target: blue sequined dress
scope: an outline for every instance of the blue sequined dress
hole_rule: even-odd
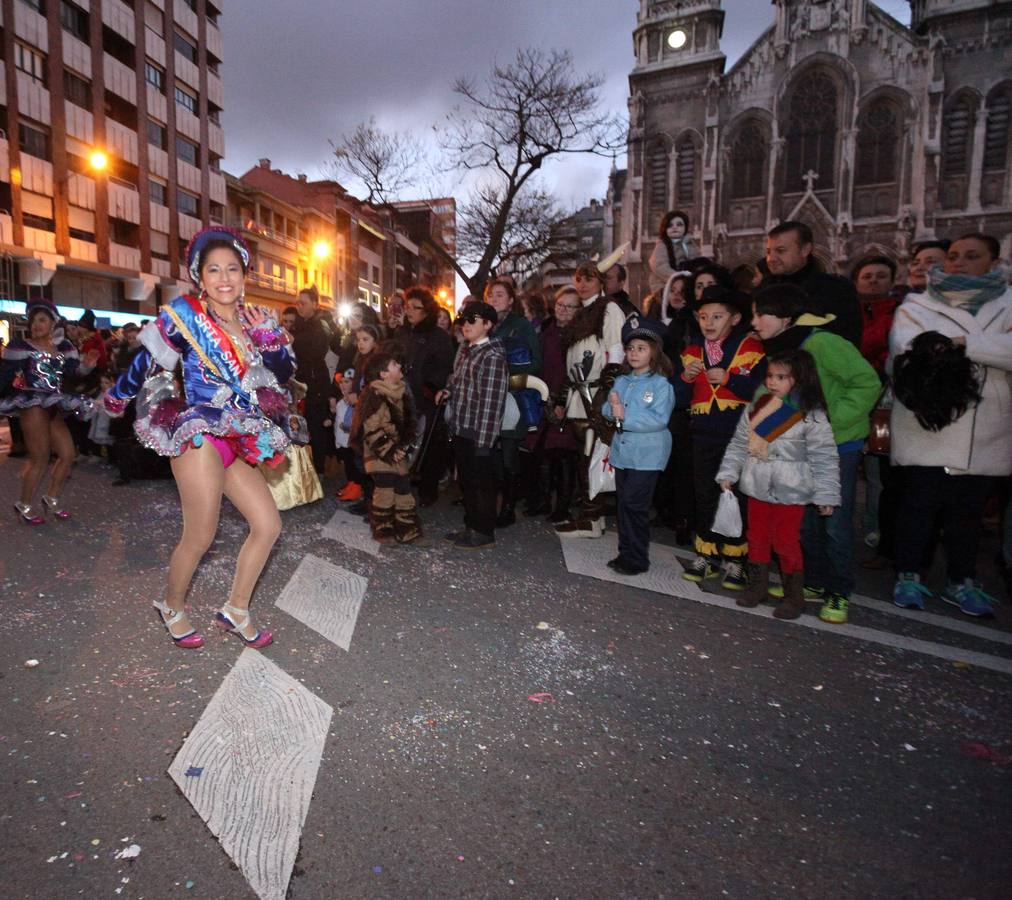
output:
[[[0,415],[15,416],[25,409],[38,406],[65,415],[74,415],[83,419],[91,418],[95,402],[85,395],[67,392],[64,387],[79,373],[84,374],[85,370],[81,363],[77,350],[69,340],[63,339],[56,344],[54,352],[41,350],[23,338],[14,338],[4,350],[0,376]]]

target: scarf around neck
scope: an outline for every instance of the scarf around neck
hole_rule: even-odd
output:
[[[940,266],[929,271],[927,292],[930,296],[952,308],[962,309],[975,316],[984,304],[1001,296],[1007,288],[1004,269],[1000,266],[982,276],[974,276],[952,273],[945,273]]]
[[[749,414],[749,454],[760,459],[768,458],[769,444],[803,420],[805,414],[788,400],[783,400],[771,394],[765,394],[757,398]]]

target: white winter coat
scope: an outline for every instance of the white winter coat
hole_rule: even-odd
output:
[[[975,316],[965,310],[949,306],[926,293],[910,294],[896,312],[890,335],[889,372],[896,356],[908,350],[914,337],[930,330],[948,337],[965,336],[967,357],[981,365],[982,397],[981,402],[938,433],[921,428],[911,411],[896,400],[891,413],[891,460],[896,465],[944,467],[952,474],[1003,476],[1012,473],[1012,288],[1008,288],[1001,296],[984,304]]]

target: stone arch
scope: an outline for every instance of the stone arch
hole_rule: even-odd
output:
[[[648,216],[651,230],[655,227],[669,207],[671,178],[670,163],[672,144],[671,136],[665,132],[658,132],[648,138],[645,145],[644,164],[644,182],[646,187]]]
[[[774,126],[770,112],[751,107],[737,115],[722,133],[719,159],[721,168],[720,188],[721,194],[720,201],[721,217],[730,231],[765,229],[768,218],[767,206],[773,153]]]
[[[698,223],[702,181],[702,155],[704,143],[702,135],[695,128],[686,128],[678,133],[673,141],[674,159],[674,173],[673,208],[683,209],[690,213],[694,223]]]

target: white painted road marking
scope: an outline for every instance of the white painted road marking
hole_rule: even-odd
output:
[[[296,569],[288,583],[282,590],[276,602],[278,607],[343,649],[348,651],[368,582],[363,577],[311,554],[307,554]]]
[[[629,577],[618,575],[606,566],[606,561],[617,554],[617,535],[609,531],[600,539],[560,538],[567,569],[572,573],[637,587],[657,593],[672,595],[741,613],[772,618],[772,606],[745,608],[736,606],[735,598],[701,591],[697,585],[681,578],[682,568],[676,557],[684,555],[665,545],[650,544],[651,569],[643,575]],[[852,637],[873,643],[972,665],[1012,675],[1012,659],[850,624],[836,625],[823,622],[814,615],[806,614],[799,618],[782,623]],[[968,626],[980,632],[989,631],[979,626]],[[665,590],[673,584],[676,590]]]
[[[380,544],[371,537],[371,530],[367,521],[342,509],[338,509],[327,523],[322,528],[323,536],[341,543],[350,548],[359,550],[376,557],[381,557]]]
[[[263,900],[283,900],[297,854],[301,832],[308,812],[333,709],[259,652],[246,648],[211,700],[167,771],[244,875],[255,893]]]

